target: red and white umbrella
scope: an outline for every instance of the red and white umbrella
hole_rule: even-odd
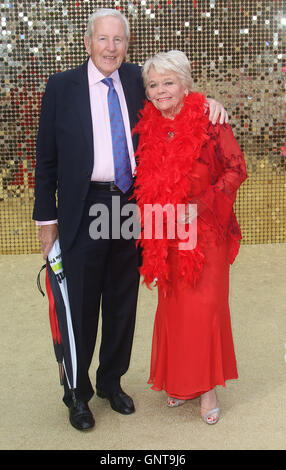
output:
[[[67,288],[66,277],[63,269],[61,251],[58,239],[57,239],[49,253],[46,264],[42,267],[41,271],[46,267],[46,289],[49,301],[49,313],[50,323],[56,358],[59,365],[60,377],[61,384],[63,384],[63,377],[65,376],[69,387],[75,397],[74,392],[76,388],[77,368],[77,358],[76,349],[69,301]],[[44,294],[40,287],[38,275],[38,284],[40,291]]]

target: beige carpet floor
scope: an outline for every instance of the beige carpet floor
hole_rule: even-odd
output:
[[[67,408],[62,403],[62,389],[59,384],[57,365],[55,361],[48,318],[48,301],[37,291],[36,276],[43,262],[41,255],[10,255],[0,257],[0,286],[1,306],[0,327],[1,349],[1,370],[0,393],[1,398],[0,427],[0,449],[5,450],[41,450],[48,449],[67,450],[106,449],[131,450],[184,449],[277,450],[286,449],[286,244],[242,246],[239,256],[231,269],[231,283],[230,298],[233,332],[238,363],[239,377],[238,381],[230,381],[225,388],[219,386],[218,394],[222,410],[221,418],[216,426],[208,426],[201,421],[199,410],[199,400],[195,399],[176,409],[166,408],[165,393],[152,391],[147,384],[153,323],[156,306],[157,293],[141,287],[140,291],[136,329],[131,365],[123,380],[123,388],[135,398],[136,414],[124,416],[112,411],[107,401],[94,397],[89,404],[96,418],[96,427],[88,433],[80,433],[69,425]],[[94,381],[98,355],[96,351],[90,378]]]

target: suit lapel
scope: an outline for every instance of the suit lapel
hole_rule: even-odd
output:
[[[138,91],[134,85],[134,79],[132,75],[128,69],[124,67],[124,63],[119,69],[119,73],[126,101],[129,117],[131,132],[136,123],[138,119],[137,116],[138,110],[136,106],[137,101],[137,97],[136,95]],[[136,150],[138,142],[138,135],[132,135],[132,138],[134,150]]]
[[[134,94],[136,93],[136,89],[134,89],[134,86],[132,74],[128,73],[127,69],[123,67],[122,67],[120,68],[119,69],[119,73],[124,93],[128,110],[131,130],[134,126],[136,121],[136,116],[137,110],[135,109],[134,102]]]
[[[94,148],[93,145],[93,136],[92,121],[90,99],[88,79],[87,68],[87,61],[82,66],[77,69],[74,78],[76,107],[79,115],[82,126],[83,131],[86,138],[88,142],[92,157],[93,157]]]

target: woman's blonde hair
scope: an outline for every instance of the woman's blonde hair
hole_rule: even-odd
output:
[[[190,92],[193,86],[193,82],[191,74],[191,67],[189,61],[187,57],[182,51],[176,50],[170,50],[172,51],[158,53],[146,60],[143,66],[142,71],[143,80],[145,88],[147,88],[148,80],[148,74],[151,67],[154,67],[157,73],[162,74],[171,71],[177,74],[183,85]]]

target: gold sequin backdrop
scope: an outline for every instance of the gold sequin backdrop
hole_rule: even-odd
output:
[[[240,190],[236,204],[236,212],[243,231],[243,243],[248,244],[286,242],[286,223],[285,134],[285,56],[286,4],[284,0],[199,0],[195,1],[153,0],[98,1],[86,0],[29,0],[25,1],[1,0],[1,112],[0,209],[1,235],[0,250],[2,254],[34,253],[39,251],[36,228],[31,219],[33,200],[35,154],[35,143],[41,98],[48,76],[52,73],[77,66],[86,59],[83,38],[87,17],[98,7],[110,7],[120,9],[130,20],[132,36],[128,60],[142,64],[147,57],[157,51],[173,49],[182,49],[191,61],[196,88],[214,97],[227,108],[234,133],[245,154],[249,177]]]

